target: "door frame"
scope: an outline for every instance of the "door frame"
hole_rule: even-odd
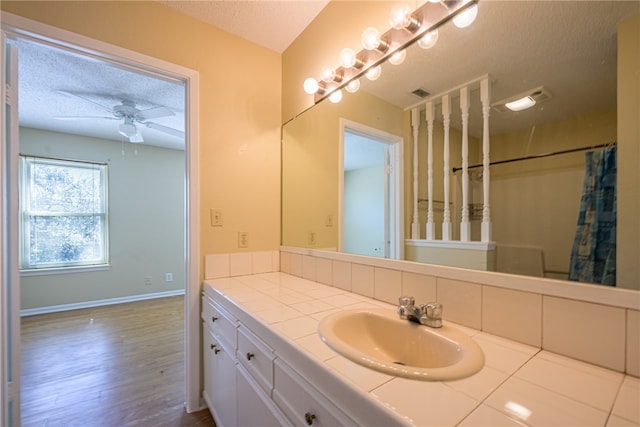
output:
[[[338,251],[343,253],[344,245],[343,241],[344,235],[344,136],[345,131],[361,135],[389,145],[388,152],[389,159],[387,163],[388,167],[388,193],[384,195],[387,203],[385,216],[388,224],[385,234],[388,233],[385,252],[392,259],[403,259],[404,255],[403,220],[404,193],[403,178],[403,137],[386,132],[348,119],[340,118],[339,125],[338,184]]]
[[[199,116],[199,76],[197,71],[159,59],[55,27],[3,12],[1,16],[3,52],[6,39],[12,37],[25,38],[60,47],[88,56],[146,73],[185,82],[186,100],[185,123],[185,268],[186,275],[185,300],[185,404],[188,413],[201,409],[200,388],[200,333],[199,310],[200,272],[200,192],[198,152],[199,146],[198,120]],[[19,284],[18,264],[10,266],[9,271],[3,274],[0,286],[4,296],[11,287],[13,295],[12,301],[1,300],[3,312],[8,308],[11,315],[7,336],[3,336],[3,346],[8,338],[19,344],[20,329]],[[4,231],[17,228],[17,216],[6,210],[5,201],[14,197],[7,191],[13,183],[4,181],[2,188],[3,205],[0,214]],[[0,175],[4,175],[5,166],[17,161],[17,153],[10,152],[8,157],[4,137],[0,157]],[[3,391],[7,386],[6,380],[9,376],[6,353],[2,352],[1,376]],[[19,367],[14,363],[11,375],[18,380],[13,386],[13,394],[20,394]],[[2,392],[2,416],[8,404],[8,393]],[[17,240],[8,242],[10,247],[17,251]],[[9,262],[3,246],[2,263]],[[6,89],[4,83],[0,90],[4,100]],[[9,200],[10,206],[17,204],[17,200]],[[3,55],[3,72],[5,59]],[[6,329],[4,321],[1,326]]]

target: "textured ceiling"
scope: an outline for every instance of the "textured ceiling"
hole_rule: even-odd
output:
[[[287,48],[326,5],[329,0],[276,1],[270,0],[246,1],[223,1],[157,0],[165,5],[262,46],[281,53]]]
[[[124,120],[115,117],[111,110],[126,100],[134,102],[140,111],[163,106],[175,115],[149,119],[144,122],[161,125],[184,133],[185,115],[185,85],[180,82],[165,80],[88,57],[50,46],[19,39],[15,42],[19,52],[19,121],[22,126],[121,141],[127,141],[117,130]],[[175,149],[184,149],[184,138],[162,132],[138,123],[137,126],[146,144]]]

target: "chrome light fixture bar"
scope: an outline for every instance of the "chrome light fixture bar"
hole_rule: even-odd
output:
[[[317,82],[317,88],[314,94],[314,100],[316,104],[326,98],[330,97],[349,85],[353,88],[354,82],[385,62],[391,57],[419,40],[424,36],[469,9],[476,7],[479,0],[429,0],[406,16],[404,25],[398,25],[379,36],[379,44],[371,49],[364,48],[356,54],[351,67],[339,66],[330,72],[324,70],[322,79]]]

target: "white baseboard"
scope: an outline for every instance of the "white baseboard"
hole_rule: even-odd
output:
[[[114,298],[75,303],[52,306],[34,308],[30,309],[20,309],[20,315],[22,317],[65,311],[111,305],[144,300],[184,295],[186,291],[183,289],[161,292]]]

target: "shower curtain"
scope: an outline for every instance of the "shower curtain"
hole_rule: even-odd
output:
[[[597,152],[592,151],[585,154],[586,169],[577,228],[571,255],[569,275],[569,280],[615,286],[616,280],[616,199],[617,149],[614,145]]]

